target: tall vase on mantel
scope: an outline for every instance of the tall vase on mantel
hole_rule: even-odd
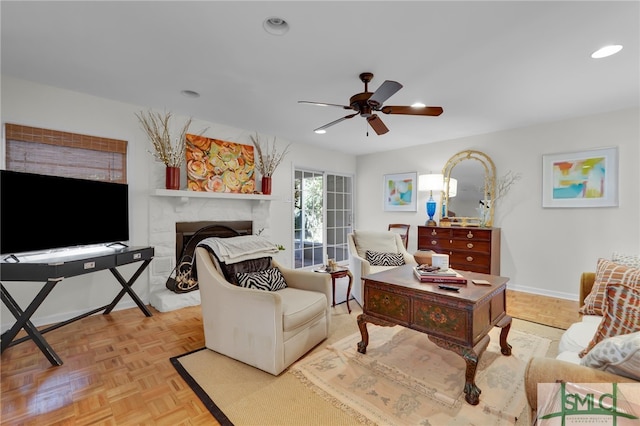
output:
[[[272,177],[270,176],[262,176],[262,183],[261,181],[262,186],[261,189],[263,194],[268,195],[272,194],[271,193],[272,187]]]
[[[180,167],[166,166],[166,189],[173,190],[180,190]]]

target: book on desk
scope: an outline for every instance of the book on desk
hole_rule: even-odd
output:
[[[420,267],[413,267],[414,274],[420,282],[425,282],[434,283],[457,284],[467,284],[467,279],[462,275],[453,269],[449,269],[445,271],[425,271],[418,268]]]

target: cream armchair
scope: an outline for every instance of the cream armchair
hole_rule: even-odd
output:
[[[328,337],[331,318],[331,282],[329,274],[322,274],[285,268],[273,261],[272,265],[280,269],[288,287],[277,291],[266,291],[239,287],[228,282],[217,268],[209,252],[204,247],[197,247],[196,252],[196,266],[200,292],[205,342],[207,348],[275,375],[279,374],[311,349]]]
[[[354,277],[352,293],[357,302],[362,306],[363,302],[362,285],[362,277],[374,273],[393,268],[393,266],[375,266],[370,264],[366,259],[366,251],[368,250],[383,253],[402,253],[405,264],[417,264],[413,256],[406,249],[404,243],[400,234],[392,231],[366,231],[354,230],[353,233],[348,234],[349,260],[349,267]]]

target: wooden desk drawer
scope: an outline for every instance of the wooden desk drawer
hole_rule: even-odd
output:
[[[416,329],[437,337],[455,340],[459,343],[467,343],[467,337],[469,329],[469,320],[467,311],[424,300],[414,300],[414,310],[413,321]]]
[[[408,325],[410,320],[410,297],[394,293],[388,292],[374,287],[365,285],[365,311],[370,314],[388,318],[405,325]]]

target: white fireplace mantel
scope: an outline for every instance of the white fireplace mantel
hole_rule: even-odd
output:
[[[254,194],[223,193],[180,190],[156,189],[152,191],[151,195],[163,197],[180,197],[182,202],[187,203],[190,198],[204,198],[223,199],[248,200],[269,201],[278,199],[274,195]]]

